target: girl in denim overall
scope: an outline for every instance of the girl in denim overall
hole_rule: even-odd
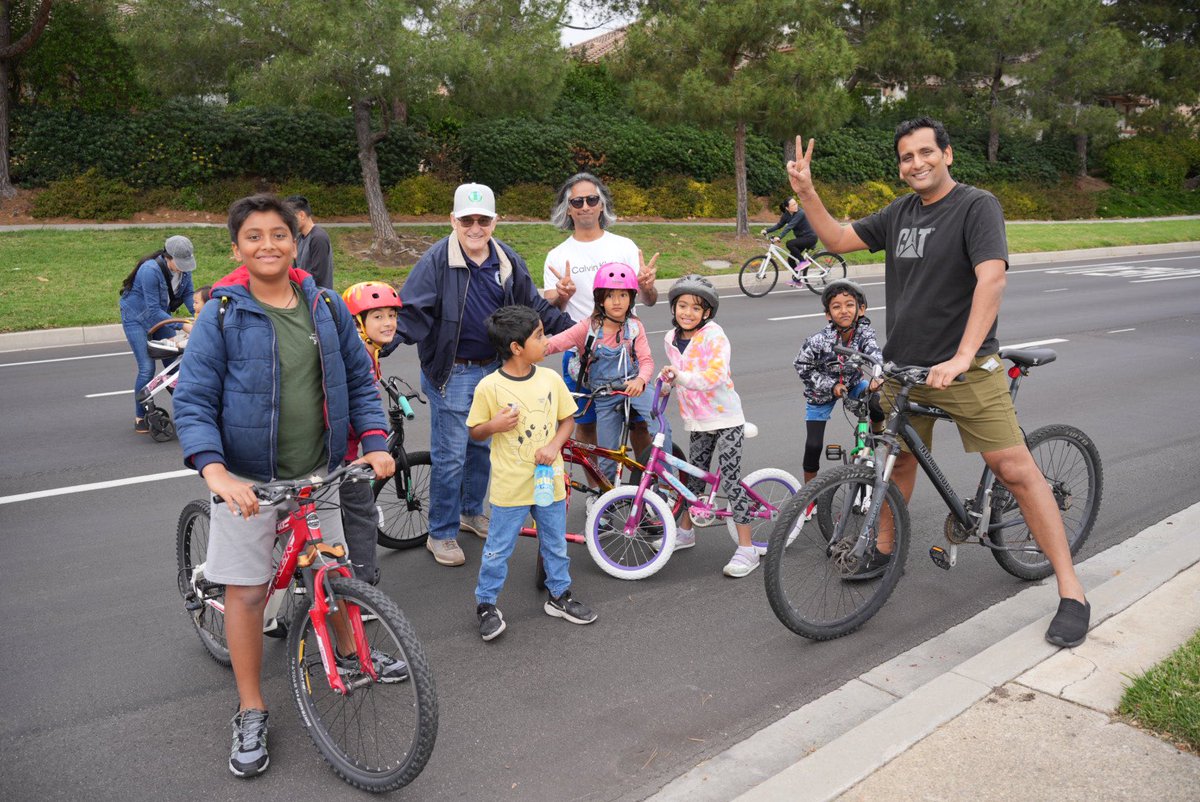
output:
[[[637,274],[633,268],[622,263],[606,263],[600,267],[593,285],[595,310],[592,316],[550,339],[547,346],[547,355],[575,348],[579,354],[567,368],[575,375],[579,385],[590,389],[610,385],[620,388],[630,397],[631,407],[649,423],[652,436],[659,429],[651,414],[652,398],[645,390],[654,373],[653,361],[644,326],[631,312],[637,289]],[[602,448],[619,449],[625,396],[609,394],[593,396],[597,420],[597,442]],[[614,480],[616,467],[611,460],[601,459],[598,466],[610,481]],[[670,443],[670,426],[664,418],[662,427],[666,442]]]

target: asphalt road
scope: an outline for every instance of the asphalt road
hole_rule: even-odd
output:
[[[282,645],[268,641],[264,684],[272,704],[271,771],[251,783],[234,779],[225,766],[235,702],[231,673],[209,660],[186,619],[175,585],[174,527],[180,508],[205,491],[197,476],[160,479],[79,492],[73,486],[178,471],[182,466],[177,443],[157,444],[130,431],[133,362],[122,343],[0,354],[0,618],[3,630],[0,797],[7,799],[172,799],[199,792],[212,798],[270,800],[360,798],[328,770],[302,731],[286,684]],[[582,546],[571,546],[575,593],[599,611],[598,623],[580,628],[544,615],[533,581],[534,542],[521,540],[501,602],[510,629],[492,645],[479,642],[472,595],[481,542],[465,534],[466,568],[439,568],[425,550],[382,553],[383,589],[399,601],[428,648],[442,705],[438,743],[424,774],[397,796],[414,799],[641,799],[698,762],[850,679],[1023,588],[982,552],[967,549],[952,572],[944,573],[923,556],[939,540],[945,509],[924,480],[913,502],[914,542],[906,576],[885,608],[854,636],[819,645],[789,634],[769,611],[759,573],[734,581],[719,574],[733,547],[723,527],[703,531],[696,549],[676,555],[654,578],[626,583],[601,573]],[[1011,270],[999,331],[1003,345],[1053,340],[1060,359],[1027,379],[1017,406],[1026,429],[1054,422],[1072,423],[1094,437],[1104,461],[1106,486],[1099,522],[1081,557],[1101,551],[1199,499],[1200,437],[1192,421],[1200,391],[1200,256],[1199,252],[1091,263],[1028,265]],[[819,300],[805,291],[777,291],[758,301],[725,290],[719,319],[732,339],[734,379],[761,436],[747,443],[746,469],[775,466],[799,473],[803,434],[801,388],[790,364],[802,339],[821,324]],[[979,459],[963,455],[953,428],[941,425],[936,453],[952,482],[969,495],[979,475]],[[415,350],[405,348],[384,363],[386,371],[417,379]],[[427,443],[427,412],[418,406],[409,445]],[[644,314],[651,333],[668,328],[665,304]],[[873,305],[883,304],[882,277],[863,279]],[[834,419],[830,440],[849,435]],[[60,491],[44,498],[13,498],[38,491]],[[651,335],[656,354],[662,355],[662,333]],[[871,315],[882,331],[887,311]]]

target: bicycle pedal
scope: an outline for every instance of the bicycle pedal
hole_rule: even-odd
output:
[[[949,571],[952,566],[949,555],[944,549],[939,546],[932,546],[929,550],[930,557],[934,564],[943,569]]]
[[[203,601],[193,593],[187,595],[184,600],[185,602],[185,609],[190,612],[195,612],[203,607]]]
[[[844,452],[842,447],[838,444],[828,444],[825,449],[825,455],[827,460],[834,461],[844,461]]]
[[[288,632],[286,626],[275,617],[263,628],[263,636],[279,639],[283,639],[287,637]]]

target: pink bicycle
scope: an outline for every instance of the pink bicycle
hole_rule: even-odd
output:
[[[585,527],[585,540],[591,556],[602,570],[614,577],[630,580],[651,576],[664,566],[674,550],[676,535],[676,521],[672,507],[652,486],[670,486],[687,505],[695,525],[704,526],[718,519],[725,519],[729,533],[736,544],[738,537],[731,510],[717,504],[720,473],[707,471],[663,450],[665,437],[660,433],[655,435],[649,458],[637,485],[620,485],[601,495],[590,510]],[[801,482],[785,470],[766,468],[751,473],[739,481],[750,497],[752,542],[763,553],[780,507],[800,489]],[[660,423],[669,399],[669,390],[657,379],[652,414]],[[679,477],[670,472],[670,468],[702,479],[710,489],[703,498],[692,492]]]

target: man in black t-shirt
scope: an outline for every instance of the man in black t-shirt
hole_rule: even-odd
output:
[[[299,225],[299,231],[296,241],[295,266],[311,274],[318,286],[333,289],[333,262],[331,241],[326,231],[313,221],[310,203],[304,196],[294,195],[287,198],[287,202],[295,211]]]
[[[1008,267],[1003,215],[997,199],[988,192],[955,182],[948,172],[954,156],[943,124],[926,117],[899,124],[894,141],[900,176],[914,191],[867,217],[844,226],[832,218],[813,187],[810,169],[814,140],[804,149],[802,137],[796,137],[796,160],[787,163],[790,183],[814,230],[829,251],[885,250],[886,338],[884,357],[899,364],[930,367],[925,387],[913,390],[911,400],[938,406],[951,414],[967,451],[980,452],[986,463],[1016,498],[1030,530],[1056,573],[1061,605],[1045,636],[1053,644],[1072,647],[1085,641],[1091,612],[1074,569],[1062,521],[1050,489],[1026,446],[1006,387],[1005,372],[997,355],[996,324]],[[890,560],[894,543],[886,514],[882,517],[877,547],[857,573],[860,580],[880,575]],[[891,477],[909,501],[915,483],[917,464],[914,455],[903,451],[897,458]],[[916,415],[911,421],[927,444],[931,443],[933,419]]]

